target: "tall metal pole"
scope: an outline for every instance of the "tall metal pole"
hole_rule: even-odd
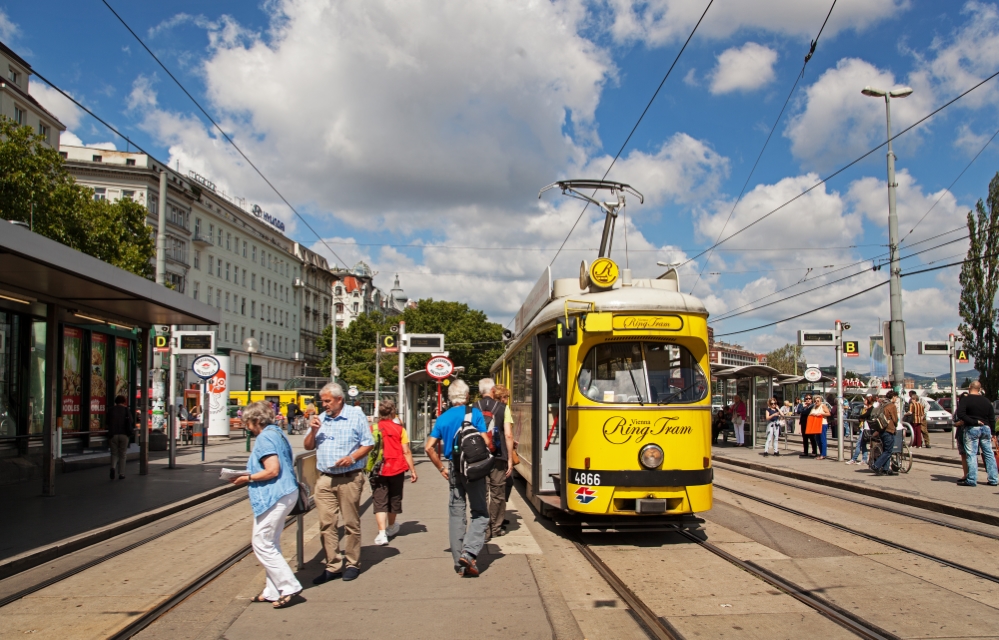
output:
[[[900,265],[898,220],[896,206],[895,158],[892,148],[890,110],[890,95],[885,94],[888,141],[887,162],[889,210],[890,284],[890,324],[892,372],[891,378],[893,387],[897,393],[901,393],[904,385],[904,360],[905,350],[904,323],[902,315],[902,299]]]
[[[331,286],[331,334],[332,338],[331,355],[331,380],[336,383],[337,375],[337,347],[336,343],[337,323],[337,314],[336,310],[337,306],[336,300],[333,294],[334,290]]]
[[[156,242],[155,275],[155,283],[164,286],[166,273],[165,264],[166,238],[165,230],[166,220],[167,194],[168,187],[167,182],[167,171],[165,168],[160,171],[159,180],[158,215]]]
[[[152,353],[151,330],[146,328],[140,328],[138,349],[141,354],[141,363],[139,368],[138,385],[141,391],[139,406],[140,413],[139,420],[140,425],[138,438],[140,446],[140,475],[148,475],[149,471],[150,396],[149,392],[150,384],[150,367],[152,360]]]
[[[405,339],[405,322],[400,320],[398,335],[398,390],[397,397],[398,399],[397,410],[404,424],[405,424],[408,417],[405,408],[405,355],[404,351]]]
[[[169,457],[168,468],[173,469],[176,463],[177,425],[178,417],[176,403],[176,358],[173,352],[173,342],[176,329],[176,325],[171,325],[171,335],[169,349],[167,355],[169,358],[169,390],[168,394],[169,402],[169,410],[167,414],[169,422]],[[204,438],[205,429],[203,427],[202,432],[202,437]]]
[[[843,363],[842,359],[843,349],[843,335],[842,337],[843,326],[841,321],[836,320],[835,324],[836,338],[837,343],[835,347],[837,376],[837,460],[841,462],[844,458],[844,417],[843,368]]]
[[[953,333],[949,335],[950,349],[950,367],[951,389],[951,405],[952,423],[953,421],[953,416],[956,416],[957,400],[957,388],[956,365],[957,352],[956,337]],[[956,427],[952,427],[952,448],[956,448],[957,442],[957,431]]]
[[[374,412],[376,419],[378,416],[378,408],[380,401],[380,371],[381,341],[380,332],[376,332],[376,363],[375,386],[375,408]]]

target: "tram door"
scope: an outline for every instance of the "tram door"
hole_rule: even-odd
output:
[[[537,480],[534,489],[540,493],[563,493],[565,449],[565,379],[567,348],[555,346],[554,335],[539,335],[536,352],[535,399],[533,422],[536,426],[534,451],[541,454],[535,456],[534,476]]]

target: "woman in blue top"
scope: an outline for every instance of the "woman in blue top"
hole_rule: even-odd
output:
[[[250,502],[255,517],[252,536],[252,547],[257,558],[266,571],[266,586],[263,592],[254,598],[254,602],[274,602],[274,608],[282,608],[291,604],[293,597],[302,591],[302,587],[281,552],[280,541],[286,517],[297,501],[298,491],[291,446],[284,434],[274,423],[275,416],[272,406],[266,401],[258,401],[247,406],[242,415],[243,424],[257,437],[247,465],[248,475],[239,476],[231,481],[237,485],[248,484]]]

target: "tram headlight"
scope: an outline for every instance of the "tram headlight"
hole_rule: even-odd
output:
[[[656,469],[662,465],[664,458],[664,453],[661,447],[655,444],[648,444],[640,450],[639,460],[641,465],[648,469]]]

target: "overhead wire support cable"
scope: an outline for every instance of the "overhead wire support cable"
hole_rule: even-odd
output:
[[[714,0],[710,0],[670,66],[663,78],[613,159],[600,180],[605,180],[644,118],[688,45],[693,37],[708,11],[713,4]],[[550,267],[559,255],[588,208],[590,202],[587,202],[549,264]]]
[[[700,253],[684,261],[678,268],[687,264],[737,236],[811,192],[887,145],[889,141],[895,140],[933,117],[945,109],[990,81],[999,76],[998,70],[943,104],[904,129],[892,135],[890,139],[886,140],[817,182],[813,185],[758,218]]]
[[[726,220],[715,241],[717,243],[725,231],[744,195],[746,190],[765,151],[800,81],[804,76],[806,67],[815,51],[820,37],[827,23],[836,4],[837,0],[833,1],[816,37],[811,42],[809,52],[804,58],[801,70],[796,78],[774,123],[771,128],[763,145],[745,181],[737,198],[730,211]],[[707,256],[689,293],[692,294],[700,280],[710,258],[711,248]]]
[[[220,133],[225,139],[254,170],[258,175],[297,217],[319,240],[331,253],[339,261],[346,267],[348,263],[343,260],[276,187],[250,159],[203,107],[198,101],[151,50],[128,24],[114,9],[106,0],[102,0],[103,3],[156,62]]]

